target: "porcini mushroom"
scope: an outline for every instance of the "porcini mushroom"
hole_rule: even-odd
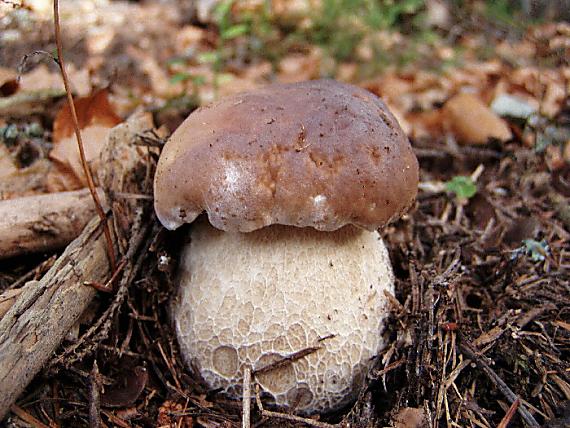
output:
[[[276,405],[303,414],[332,411],[355,399],[372,359],[384,346],[382,331],[388,311],[384,290],[393,292],[393,276],[388,254],[377,230],[404,213],[415,199],[418,179],[418,164],[407,138],[383,102],[363,89],[329,80],[274,85],[224,99],[195,111],[173,134],[161,153],[155,179],[155,210],[162,224],[170,230],[193,221],[205,210],[211,226],[204,218],[194,224],[180,260],[178,296],[172,306],[178,340],[186,362],[197,368],[209,386],[239,397],[244,367],[251,368],[265,395]],[[317,349],[299,358],[290,358],[308,349]]]

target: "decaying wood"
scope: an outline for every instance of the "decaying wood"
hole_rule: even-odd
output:
[[[14,289],[9,289],[4,292],[0,294],[0,319],[5,315],[15,302],[17,298],[22,292],[22,288],[18,288]]]
[[[64,247],[77,237],[90,219],[96,214],[92,199],[87,189],[77,191],[63,192],[32,196],[0,201],[0,259],[36,252],[53,250]],[[103,192],[99,191],[100,197],[104,198]]]
[[[66,249],[40,281],[31,281],[24,286],[20,296],[0,321],[0,408],[0,421],[4,418],[10,407],[28,384],[52,357],[69,330],[74,326],[97,293],[94,287],[88,286],[86,282],[105,283],[112,274],[102,227],[98,218],[93,218],[78,237]],[[133,172],[141,162],[145,163],[145,149],[130,144],[137,134],[152,127],[151,116],[140,114],[132,117],[125,123],[114,128],[109,137],[106,152],[119,154],[107,166],[115,175],[106,179],[103,186],[109,192],[140,192],[140,180]],[[130,213],[129,206],[137,204],[126,201],[122,204],[114,200],[113,209],[120,205],[125,213]]]
[[[15,303],[0,321],[0,407],[0,420],[4,417],[11,405],[32,379],[41,369],[59,345],[69,330],[78,320],[96,294],[95,288],[84,285],[86,280],[104,282],[109,274],[109,263],[106,253],[105,241],[97,218],[93,219],[77,239],[71,243],[54,265],[40,281],[28,283]]]

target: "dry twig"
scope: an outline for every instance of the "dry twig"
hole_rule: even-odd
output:
[[[461,350],[465,355],[476,363],[496,386],[509,402],[511,405],[515,402],[521,400],[484,360],[477,353],[464,337],[462,339],[460,345]],[[531,427],[541,427],[529,411],[523,406],[518,406],[518,412],[527,425]]]
[[[90,385],[89,408],[89,422],[90,428],[97,428],[101,427],[102,423],[100,414],[101,410],[100,408],[101,402],[100,397],[101,387],[101,383],[98,366],[96,360],[94,360],[92,370],[90,376]]]
[[[271,411],[264,409],[261,400],[260,395],[259,386],[260,385],[256,384],[256,392],[255,396],[257,405],[261,413],[261,415],[265,417],[279,419],[288,421],[293,422],[303,423],[309,426],[320,428],[337,428],[337,426],[323,422],[290,414]]]
[[[520,400],[518,399],[513,402],[508,411],[497,427],[498,428],[507,428],[512,418],[516,412],[520,404]]]
[[[12,405],[10,409],[16,415],[21,419],[30,425],[34,428],[51,428],[46,425],[37,419],[20,407],[16,405]]]
[[[250,420],[251,412],[251,368],[246,366],[244,370],[243,387],[242,412],[242,428],[250,428],[251,424]]]

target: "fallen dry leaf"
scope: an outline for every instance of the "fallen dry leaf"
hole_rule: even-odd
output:
[[[10,80],[13,80],[17,78],[17,75],[15,71],[11,69],[3,67],[0,67],[0,86],[1,86],[6,82]]]
[[[184,93],[184,86],[183,82],[172,82],[170,79],[166,68],[160,65],[159,62],[144,50],[129,46],[127,49],[127,53],[138,62],[141,71],[148,77],[152,93],[157,96],[168,99],[168,98],[172,98]]]
[[[0,144],[0,180],[4,180],[6,176],[9,175],[18,170],[9,151],[4,144]]]
[[[442,113],[441,109],[435,109],[422,112],[412,113],[405,116],[411,128],[409,135],[412,138],[419,139],[439,137],[443,135],[442,122]]]
[[[290,83],[314,79],[319,77],[321,61],[323,56],[321,50],[317,48],[314,48],[309,55],[299,54],[291,54],[283,57],[279,63],[277,78],[279,82]]]
[[[28,167],[19,169],[14,162],[13,158],[6,146],[0,143],[0,200],[10,199],[14,197],[20,197],[45,191],[45,179],[50,167],[50,162],[46,159],[42,159],[38,160]]]
[[[121,119],[115,113],[113,108],[109,102],[107,90],[100,90],[87,97],[79,98],[74,101],[78,122],[80,129],[90,126],[99,125],[105,127],[112,127],[121,122]],[[53,139],[56,144],[62,140],[74,135],[74,127],[70,108],[66,103],[57,114],[54,122]]]
[[[0,181],[0,200],[9,199],[16,197],[28,196],[34,194],[46,192],[46,177],[49,173],[52,164],[46,159],[40,159],[32,164],[31,166],[13,171],[7,174],[2,173]]]
[[[50,192],[79,189],[87,184],[80,158],[77,142],[74,133],[70,110],[67,104],[56,115],[53,134],[54,146],[48,157],[54,162],[54,167],[47,176],[48,188]],[[111,129],[121,121],[114,111],[108,100],[108,94],[106,90],[100,90],[88,97],[77,99],[75,105],[82,137],[86,159],[92,169],[97,170],[97,160]]]
[[[44,91],[49,89],[54,90],[63,91],[64,87],[59,70],[50,71],[46,64],[41,64],[29,72],[21,76],[20,81],[20,92],[31,92]],[[88,95],[91,90],[89,71],[85,69],[78,70],[71,64],[66,68],[73,93],[80,96]]]
[[[400,409],[398,413],[393,417],[393,423],[395,428],[421,428],[429,426],[425,412],[423,408],[412,408],[409,407]]]
[[[185,406],[174,401],[167,400],[159,407],[157,418],[157,426],[167,428],[185,428],[194,426],[194,419],[190,416],[176,416],[177,413],[181,413],[185,410]]]
[[[394,74],[395,73],[390,73],[383,76],[362,83],[361,86],[382,98],[392,106],[396,107],[402,111],[407,112],[413,108],[415,95],[412,92],[412,82]]]
[[[491,139],[496,139],[500,141],[506,141],[512,138],[512,134],[505,121],[498,116],[475,95],[467,93],[459,93],[447,101],[443,109],[443,118],[446,126],[455,136],[460,143],[467,144],[482,145],[487,143]]]
[[[180,55],[182,55],[193,50],[197,50],[202,42],[205,38],[206,29],[201,28],[196,26],[190,25],[186,25],[179,30],[176,34],[175,44],[175,48]]]
[[[105,390],[101,396],[101,405],[104,407],[124,407],[132,405],[139,397],[147,384],[148,378],[148,372],[146,368],[142,366],[138,366],[133,369],[123,372],[117,382]]]

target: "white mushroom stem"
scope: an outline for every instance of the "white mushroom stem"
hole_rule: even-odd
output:
[[[178,338],[184,356],[188,363],[198,367],[201,375],[211,388],[220,388],[235,398],[241,397],[245,367],[251,367],[253,372],[274,362],[289,358],[286,364],[278,364],[274,369],[258,371],[255,377],[270,403],[303,414],[332,411],[356,398],[372,359],[384,346],[382,331],[388,311],[384,290],[393,293],[393,275],[387,251],[378,233],[347,227],[334,232],[319,232],[311,228],[272,226],[250,233],[234,233],[218,231],[203,220],[193,226],[189,243],[183,252],[180,268],[180,294],[173,307]],[[292,356],[314,346],[317,350],[297,359]]]

